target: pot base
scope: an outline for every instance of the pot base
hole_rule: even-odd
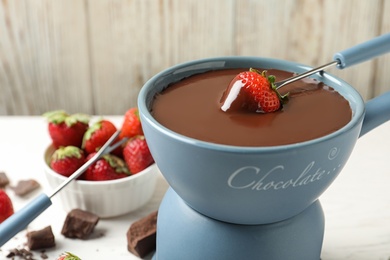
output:
[[[187,205],[170,187],[163,199],[159,209],[157,227],[157,248],[153,259],[157,260],[164,259],[195,259],[284,259],[297,259],[306,260],[320,259],[324,232],[324,213],[318,200],[301,213],[289,219],[271,224],[255,225],[240,225],[223,222],[210,218],[197,212]]]

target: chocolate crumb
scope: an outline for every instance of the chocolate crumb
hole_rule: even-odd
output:
[[[16,186],[10,188],[16,193],[15,194],[19,196],[24,196],[36,189],[40,187],[40,184],[36,181],[32,179],[28,179],[30,180],[22,180],[18,182]]]
[[[48,256],[45,251],[41,251],[40,257],[43,259],[48,259]]]
[[[147,255],[156,249],[156,238],[157,216],[157,210],[147,216],[133,223],[130,227],[127,233],[128,251],[141,258],[145,257]]]
[[[99,220],[98,216],[90,212],[79,209],[74,209],[69,212],[65,220],[61,233],[66,237],[71,238],[88,239],[89,236],[93,231]]]
[[[27,245],[30,250],[33,250],[45,248],[50,248],[55,246],[55,238],[52,231],[51,226],[48,226],[41,230],[28,232],[26,236],[27,236]]]
[[[18,257],[27,260],[33,260],[34,258],[33,253],[26,249],[22,248],[22,249],[15,248],[11,250],[10,250],[9,254],[5,257],[15,259],[15,257]]]
[[[0,172],[0,188],[4,188],[9,184],[9,180],[5,172],[1,171]]]

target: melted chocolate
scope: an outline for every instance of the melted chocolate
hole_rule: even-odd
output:
[[[241,111],[235,111],[227,113],[221,110],[221,97],[233,78],[244,69],[230,69],[207,72],[195,75],[171,85],[155,97],[152,108],[153,115],[158,122],[177,133],[200,140],[216,143],[239,146],[272,146],[296,143],[317,138],[331,133],[341,128],[350,121],[352,113],[348,101],[332,88],[318,81],[308,78],[290,84],[280,89],[281,94],[289,93],[289,101],[280,111],[264,114]],[[276,82],[294,75],[289,72],[271,69],[267,74],[276,76]]]

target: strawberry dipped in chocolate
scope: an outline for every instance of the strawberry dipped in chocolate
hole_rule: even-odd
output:
[[[281,109],[288,98],[288,94],[282,95],[276,90],[276,86],[274,84],[275,80],[275,76],[267,76],[265,70],[261,72],[252,68],[250,70],[239,73],[231,82],[221,98],[221,108],[224,112],[241,110],[259,113],[268,113],[277,111]]]

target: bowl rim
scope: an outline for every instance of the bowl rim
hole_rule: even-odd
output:
[[[119,183],[123,183],[135,181],[135,180],[143,177],[157,170],[157,166],[155,162],[143,170],[135,174],[122,178],[113,180],[95,181],[81,180],[77,180],[77,179],[73,181],[79,185],[89,186],[93,185],[95,186],[110,185],[114,185]],[[68,178],[56,172],[49,166],[49,161],[52,153],[56,150],[52,143],[45,148],[44,153],[43,160],[44,158],[44,168],[45,172],[56,178],[61,179],[59,180],[64,181]]]
[[[319,75],[311,76],[329,85],[327,82],[333,83],[333,85],[340,86],[335,88],[350,104],[352,111],[352,118],[348,123],[336,131],[324,136],[317,138],[297,143],[283,145],[251,147],[253,146],[237,146],[208,142],[193,138],[177,133],[158,122],[152,115],[149,107],[154,96],[159,91],[155,91],[156,83],[160,83],[162,78],[172,75],[182,73],[188,76],[203,72],[217,69],[232,68],[238,68],[241,66],[235,65],[231,65],[231,63],[241,64],[246,63],[263,63],[267,64],[267,68],[284,69],[287,67],[294,67],[298,73],[310,70],[312,67],[299,63],[291,61],[264,57],[240,56],[223,56],[196,60],[182,63],[163,70],[148,80],[140,90],[137,101],[140,114],[141,122],[144,121],[165,135],[175,140],[207,149],[212,150],[236,153],[268,153],[279,152],[282,150],[290,150],[308,146],[327,141],[343,134],[351,130],[364,120],[365,108],[365,103],[359,92],[347,82],[331,74],[324,72]],[[351,106],[351,102],[355,104],[354,108]],[[197,72],[191,73],[187,73],[192,70]]]

